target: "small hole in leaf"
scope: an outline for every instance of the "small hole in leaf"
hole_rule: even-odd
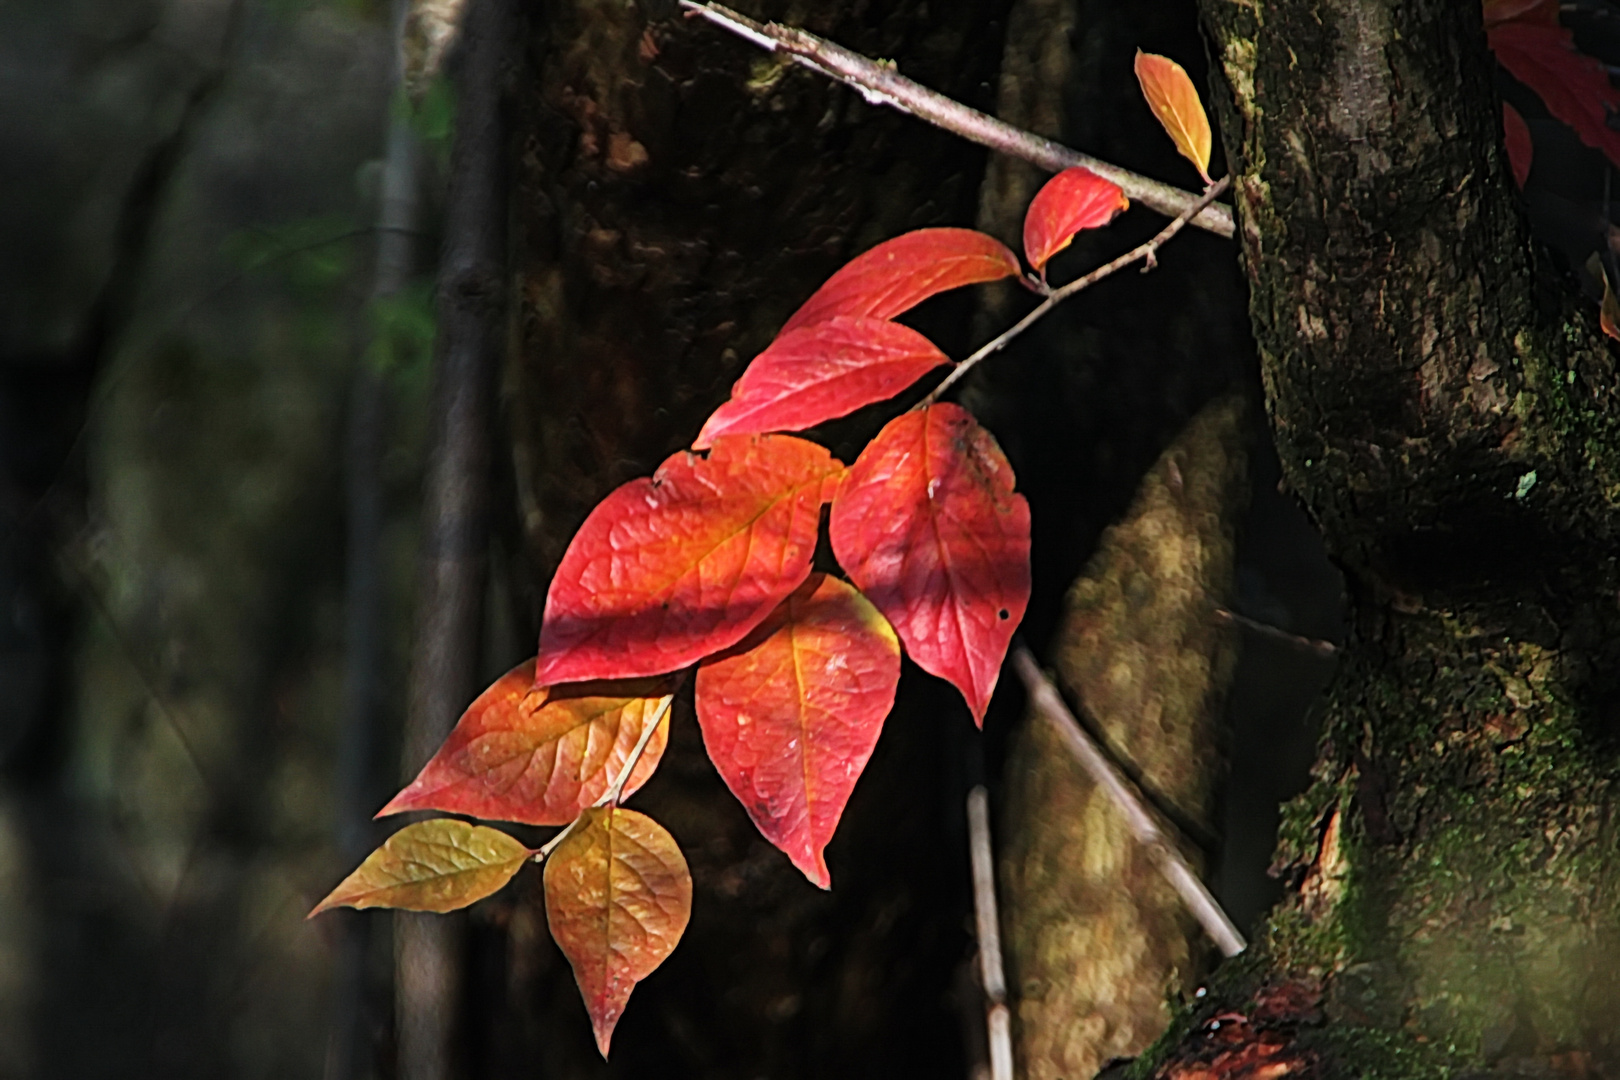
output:
[[[1007,609],[1000,609],[998,613],[998,619],[1005,620],[1011,616]]]

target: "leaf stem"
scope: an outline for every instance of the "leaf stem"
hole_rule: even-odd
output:
[[[1130,198],[1172,217],[1195,205],[1193,224],[1229,239],[1235,234],[1232,211],[1197,195],[1097,159],[973,109],[900,75],[892,64],[881,64],[799,28],[755,21],[717,3],[680,0],[687,12],[721,27],[770,52],[784,52],[795,62],[856,89],[870,104],[887,105],[974,142],[1027,161],[1054,172],[1080,165],[1117,184]]]
[[[1080,278],[1060,288],[1049,292],[1043,302],[1015,324],[959,363],[914,409],[920,409],[935,403],[944,393],[980,362],[999,351],[1064,300],[1137,261],[1145,261],[1144,271],[1156,267],[1156,252],[1187,225],[1203,209],[1228,188],[1231,179],[1227,176],[1210,186],[1198,200],[1186,208],[1151,239]]]
[[[1027,648],[1021,645],[1013,651],[1010,662],[1024,684],[1034,707],[1053,727],[1092,780],[1119,808],[1134,839],[1141,845],[1198,922],[1228,958],[1246,949],[1244,938],[1136,794],[1130,782],[1106,756],[1073,715],[1056,688],[1039,667]]]
[[[592,810],[609,804],[617,805],[624,787],[653,735],[672,707],[674,696],[673,691],[666,699],[651,722],[646,725],[623,766],[605,793],[591,806]],[[580,819],[577,817],[535,852],[532,858],[535,863],[542,863],[571,832]]]

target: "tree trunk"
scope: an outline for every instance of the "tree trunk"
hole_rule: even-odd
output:
[[[1229,1011],[1222,1024],[1193,1026],[1171,1056],[1207,1060],[1221,1052],[1311,1062],[1328,1075],[1435,1075],[1440,1065],[1494,1075],[1612,1075],[1620,1045],[1620,863],[1616,859],[1616,722],[1620,720],[1620,572],[1614,552],[1620,481],[1620,413],[1614,364],[1590,314],[1538,270],[1501,147],[1499,112],[1477,4],[1352,0],[1339,4],[1202,2],[1220,72],[1217,86],[1270,417],[1287,483],[1306,504],[1347,576],[1353,607],[1351,635],[1325,708],[1325,735],[1312,789],[1289,809],[1279,863],[1297,884],[1250,964],[1237,965],[1192,1021]],[[1329,1022],[1312,1025],[1319,1002]]]

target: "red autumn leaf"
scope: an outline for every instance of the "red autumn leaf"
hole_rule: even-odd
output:
[[[1483,7],[1485,27],[1489,28],[1501,23],[1516,20],[1557,26],[1559,0],[1485,0]]]
[[[509,881],[534,852],[502,831],[453,819],[437,819],[410,824],[392,836],[311,911],[308,918],[339,905],[357,908],[383,907],[442,913],[462,908],[497,891]]]
[[[591,679],[631,678],[674,671],[738,642],[808,576],[822,506],[845,470],[825,449],[805,440],[779,435],[717,437],[707,457],[684,451],[669,457],[652,477],[630,481],[613,492],[593,510],[571,542],[551,583],[542,624],[535,676],[542,686]]]
[[[466,711],[442,747],[413,781],[377,815],[427,809],[537,825],[566,825],[608,791],[648,724],[658,722],[624,788],[626,796],[642,786],[656,768],[667,741],[667,709],[674,687],[669,677],[567,684],[550,690],[535,687],[533,658],[499,678]]]
[[[956,228],[917,229],[882,243],[853,259],[829,278],[785,323],[778,335],[840,315],[891,319],[937,293],[967,285],[1018,275],[1021,271],[1016,256],[996,239],[975,230]]]
[[[1135,72],[1150,108],[1170,136],[1178,151],[1194,164],[1206,185],[1212,182],[1207,170],[1212,148],[1212,135],[1206,112],[1191,79],[1180,65],[1167,57],[1146,53],[1138,49],[1135,60]]]
[[[837,316],[784,333],[753,361],[733,388],[731,398],[708,419],[693,446],[702,450],[720,435],[800,430],[896,395],[929,371],[951,361],[924,335],[900,324],[870,317]]]
[[[830,535],[835,555],[856,584],[893,625],[911,658],[921,667],[959,687],[980,725],[1010,640],[1026,609],[1030,591],[1030,522],[1027,502],[1013,491],[1014,473],[992,436],[958,405],[942,403],[896,418],[864,449],[832,503]]]
[[[870,757],[894,699],[900,671],[900,649],[894,631],[876,608],[849,584],[816,573],[742,643],[700,665],[696,679],[696,710],[708,754],[763,836],[780,849],[818,887],[831,888],[823,854],[857,780]]]
[[[570,963],[590,1017],[599,1051],[606,1059],[614,1028],[635,985],[657,968],[676,946],[689,920],[693,883],[682,853],[671,835],[647,816],[610,805],[586,810],[548,860],[544,873],[545,904],[550,931]]]
[[[1498,60],[1510,75],[1536,93],[1552,116],[1571,127],[1583,143],[1605,154],[1611,162],[1620,167],[1620,133],[1607,126],[1608,113],[1620,109],[1620,96],[1610,84],[1606,70],[1601,62],[1578,51],[1570,30],[1539,17],[1540,9],[1533,9],[1524,16],[1495,23],[1487,29],[1487,42]]]
[[[1043,273],[1047,261],[1070,244],[1075,234],[1084,229],[1105,226],[1120,212],[1129,207],[1129,201],[1117,185],[1083,168],[1076,167],[1063,170],[1045,184],[1031,202],[1026,214],[1023,231],[1025,255],[1032,268]]]
[[[1513,176],[1517,186],[1522,189],[1529,175],[1533,158],[1533,144],[1528,126],[1520,114],[1510,104],[1503,102],[1503,111],[1505,147]]]

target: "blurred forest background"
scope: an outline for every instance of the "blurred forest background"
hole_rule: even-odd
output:
[[[434,294],[457,97],[443,76],[408,104],[395,90],[390,8],[381,0],[8,0],[0,5],[0,706],[0,1077],[394,1077],[397,1069],[388,915],[303,916],[386,830],[345,811],[382,804],[399,773],[414,625],[436,326]],[[986,155],[797,71],[784,77],[741,45],[674,18],[670,4],[525,3],[503,75],[511,123],[514,328],[501,379],[479,685],[531,653],[545,576],[583,507],[682,444],[779,318],[845,258],[908,226],[975,223]],[[664,771],[646,793],[692,857],[699,907],[688,942],[632,1001],[615,1047],[614,1075],[968,1074],[976,1049],[963,797],[971,780],[988,779],[996,795],[1021,703],[1004,693],[980,745],[959,705],[909,669],[901,704],[831,855],[840,891],[818,895],[755,836],[706,766],[686,711]],[[1064,591],[1162,449],[1207,402],[1230,390],[1258,404],[1258,380],[1231,249],[1199,235],[1158,275],[1099,291],[1031,336],[969,394],[1012,457],[1037,512],[1037,595],[1025,633],[1039,652],[1056,627]],[[717,232],[755,230],[764,246],[800,214],[818,232],[787,271],[704,253],[679,273],[760,313],[733,336],[687,341],[708,357],[675,391],[601,363],[589,332],[540,338],[594,287],[629,307],[661,305],[662,271],[615,277],[609,247],[651,262],[612,206],[676,207],[700,201]],[[607,1075],[527,885],[468,913],[456,1076]],[[1223,717],[1232,770],[1220,808],[1226,841],[1211,870],[1223,900],[1245,926],[1264,912],[1277,803],[1302,785],[1312,745],[1306,709],[1332,662],[1265,636],[1247,637]],[[1140,5],[1064,4],[1062,88],[1026,83],[1024,98],[1068,103],[1027,121],[1130,168],[1190,183],[1136,97],[1128,60],[1138,44],[1203,68],[1191,3]],[[1234,609],[1294,634],[1333,639],[1340,629],[1338,580],[1278,479],[1251,406],[1250,496],[1240,524]],[[1002,52],[1011,4],[979,2],[949,14],[923,4],[841,5],[815,28],[991,111],[1008,100]],[[575,69],[584,50],[675,72],[669,113],[631,113],[667,136],[585,144],[593,118]],[[714,150],[722,136],[773,150],[784,128],[791,123],[821,140],[768,166],[808,186],[793,203],[748,180],[695,194],[637,168]],[[411,258],[400,281],[378,293],[379,230],[389,128],[399,122],[416,147]],[[922,314],[959,356],[976,314],[965,301]],[[638,432],[615,443],[571,434],[609,414]],[[357,560],[351,539],[359,513],[372,538]],[[711,71],[685,39],[728,59]],[[373,733],[353,742],[356,709]],[[1167,295],[1190,313],[1166,320]]]

